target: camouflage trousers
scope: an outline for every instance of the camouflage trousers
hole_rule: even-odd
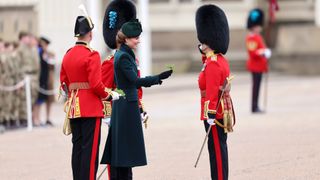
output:
[[[13,119],[11,112],[12,108],[13,108],[12,103],[12,99],[14,96],[14,92],[16,91],[1,91],[0,89],[0,100],[1,98],[0,105],[0,122],[8,121],[12,119]],[[15,80],[11,78],[8,73],[4,72],[5,73],[1,74],[2,78],[1,79],[1,85],[7,87],[11,87],[15,85],[14,81]]]

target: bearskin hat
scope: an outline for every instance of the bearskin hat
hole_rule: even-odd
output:
[[[218,7],[214,5],[210,4],[211,5],[204,5],[198,8],[195,19],[196,21],[197,36],[199,41],[209,46],[216,53],[220,53],[224,54],[227,52],[229,44],[229,30],[228,21],[226,16],[223,10]]]
[[[113,0],[107,7],[105,13],[103,21],[103,32],[104,40],[108,47],[112,49],[116,49],[117,48],[116,41],[116,37],[117,33],[121,28],[124,23],[136,18],[136,8],[134,4],[129,0]]]
[[[252,10],[251,10],[248,17],[247,22],[247,28],[249,29],[253,27],[254,26],[263,26],[264,22],[264,14],[262,10],[257,8]]]

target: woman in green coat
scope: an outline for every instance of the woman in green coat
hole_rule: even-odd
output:
[[[114,76],[117,88],[122,90],[126,96],[113,103],[112,110],[111,123],[105,148],[101,163],[111,165],[111,180],[124,179],[132,180],[132,167],[143,166],[147,164],[141,119],[138,101],[138,93],[137,88],[141,87],[151,87],[152,85],[161,84],[163,79],[167,79],[172,74],[172,70],[164,71],[158,75],[141,78],[138,77],[138,71],[136,63],[134,51],[139,43],[139,37],[142,31],[141,23],[137,20],[134,20],[124,23],[117,35],[117,41],[120,45],[120,49],[114,54]]]

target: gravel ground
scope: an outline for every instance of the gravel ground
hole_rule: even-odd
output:
[[[263,114],[250,114],[251,80],[249,74],[235,74],[231,93],[233,97],[237,116],[237,124],[234,132],[228,135],[229,161],[229,180],[236,180],[315,180],[320,179],[320,125],[319,121],[320,109],[319,101],[320,77],[307,77],[273,74],[269,75],[268,90],[268,103],[267,112]],[[208,152],[205,148],[197,168],[193,167],[202,142],[205,135],[203,124],[199,120],[199,93],[197,87],[197,74],[187,74],[185,75],[175,75],[170,79],[164,82],[162,86],[150,88],[144,91],[144,102],[149,115],[151,116],[148,127],[145,131],[145,139],[148,161],[148,166],[134,168],[134,179],[139,180],[210,180]],[[34,128],[33,132],[28,132],[24,129],[8,131],[0,135],[0,179],[7,180],[67,180],[72,179],[71,162],[71,136],[66,137],[62,133],[62,122],[64,117],[62,102],[54,104],[52,118],[56,126],[52,128]],[[103,150],[107,134],[107,127],[103,123],[100,151]],[[100,166],[98,172],[99,174],[105,166]],[[105,173],[103,179],[107,179]]]

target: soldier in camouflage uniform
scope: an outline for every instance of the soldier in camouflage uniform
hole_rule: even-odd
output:
[[[12,86],[18,84],[20,80],[18,78],[18,74],[19,64],[17,64],[17,56],[16,47],[14,47],[14,43],[9,43],[5,45],[6,47],[6,53],[8,57],[7,58],[8,68],[10,80],[10,86]],[[13,91],[8,93],[10,94],[8,94],[10,97],[8,101],[9,104],[10,102],[10,108],[8,112],[10,115],[10,120],[13,121],[13,124],[18,124],[18,114],[19,112],[18,105],[17,90]],[[23,87],[22,87],[19,89],[23,89]]]
[[[19,46],[17,52],[18,59],[17,57],[18,63],[19,64],[21,68],[20,67],[21,72],[19,72],[19,79],[22,80],[27,76],[29,76],[31,80],[31,89],[32,103],[33,105],[35,101],[38,93],[37,93],[39,73],[40,71],[39,60],[38,53],[36,47],[36,43],[30,41],[34,41],[32,36],[27,33],[21,32],[19,35]],[[23,88],[23,91],[20,91],[19,94],[20,103],[19,104],[19,117],[21,121],[22,124],[26,124],[27,115],[26,98],[25,90]]]
[[[32,105],[34,105],[38,96],[39,85],[40,67],[40,59],[39,55],[38,46],[39,43],[37,38],[33,35],[31,35],[30,40],[29,48],[31,49],[31,57],[30,61],[27,61],[27,74],[31,76],[31,87],[32,101]]]
[[[37,38],[33,35],[31,35],[30,38],[30,42],[29,46],[31,50],[31,57],[30,61],[27,62],[28,70],[29,73],[28,74],[31,78],[31,90],[32,102],[32,106],[33,108],[35,104],[37,99],[38,99],[39,91],[40,72],[40,57],[38,47],[39,49],[39,42]],[[35,124],[33,125],[38,126],[41,124],[37,123],[39,124]],[[33,117],[32,117],[33,119],[35,118]]]
[[[18,64],[16,64],[16,53],[14,52],[14,48],[12,43],[5,43],[5,48],[2,50],[1,55],[1,79],[0,81],[2,86],[8,87],[12,87],[18,83],[16,80],[17,73],[16,73],[19,68]],[[18,115],[17,102],[19,102],[16,98],[17,92],[19,90],[13,89],[10,91],[2,91],[0,92],[1,100],[1,119],[6,122],[4,122],[7,127],[9,128],[17,126],[18,124],[17,119],[18,121]]]
[[[3,62],[4,71],[2,75],[4,79],[5,80],[1,82],[4,86],[11,87],[15,85],[12,76],[14,70],[12,64],[11,54],[12,50],[10,44],[11,43],[5,43],[5,49],[3,53],[2,52],[3,57],[4,55]],[[13,119],[11,112],[12,106],[12,98],[14,94],[14,90],[12,91],[5,91],[4,94],[5,94],[2,100],[5,104],[4,108],[3,106],[3,111],[6,123],[6,124],[11,125],[15,124],[16,123],[12,121]]]
[[[3,76],[5,68],[4,67],[3,59],[5,58],[3,52],[4,54],[4,43],[2,39],[0,39],[0,86],[1,86],[5,85],[3,84],[4,80],[4,76]],[[4,123],[5,119],[3,111],[4,106],[5,106],[3,101],[0,101],[0,133],[4,131]],[[0,98],[3,99],[5,94],[5,92],[4,91],[0,89]]]
[[[21,72],[19,61],[18,52],[17,54],[18,43],[14,42],[13,42],[13,49],[11,53],[11,60],[13,69],[11,78],[13,79],[15,85],[22,81],[21,77],[23,77],[22,70]],[[12,107],[11,112],[13,120],[18,121],[20,120],[19,112],[20,102],[20,97],[17,95],[19,95],[21,91],[25,91],[24,87],[19,88],[21,89],[16,90],[13,92],[12,101]]]

